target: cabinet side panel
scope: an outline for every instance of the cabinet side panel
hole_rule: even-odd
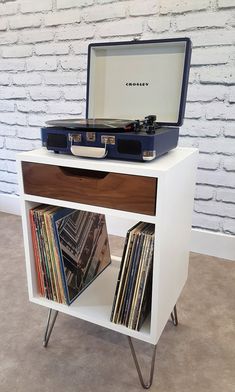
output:
[[[29,298],[32,299],[33,295],[37,294],[37,284],[33,252],[32,245],[31,231],[29,215],[29,209],[35,206],[35,203],[29,202],[24,200],[23,178],[22,173],[22,163],[18,158],[17,160],[18,172],[18,176],[20,192],[20,201],[22,220],[22,226],[24,243],[25,257],[26,267],[27,281]]]
[[[156,344],[178,299],[187,279],[192,215],[197,157],[197,153],[195,151],[192,155],[185,159],[170,170],[159,180],[158,185],[157,214],[158,218],[156,226],[156,231],[153,279],[153,290],[152,309],[151,330]]]

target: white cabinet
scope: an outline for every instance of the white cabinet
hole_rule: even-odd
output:
[[[152,344],[156,345],[182,290],[187,279],[191,225],[197,156],[197,150],[192,148],[176,148],[157,160],[147,163],[106,160],[81,159],[71,156],[55,154],[42,148],[34,151],[18,154],[18,162],[25,252],[29,300],[35,303],[96,324]],[[115,256],[111,265],[69,306],[60,304],[39,296],[37,289],[37,281],[34,260],[29,217],[29,209],[40,203],[96,212],[104,213],[110,222],[115,225],[122,220],[125,227],[125,223],[143,221],[155,224],[155,241],[153,273],[151,314],[145,322],[140,331],[131,330],[124,326],[115,324],[110,321],[110,317],[120,260]],[[146,195],[146,203],[151,203],[154,199],[154,207],[145,213],[139,211],[138,205],[129,211],[114,200],[110,205],[105,202],[102,206],[102,197],[98,197],[99,187],[96,188],[98,204],[91,200],[97,200],[88,196],[86,204],[79,194],[71,199],[66,186],[66,177],[60,188],[67,189],[63,198],[63,192],[57,197],[52,188],[55,178],[60,185],[60,177],[56,174],[50,176],[48,169],[58,168],[64,172],[70,180],[76,177],[76,170],[80,170],[108,173],[115,173],[130,176],[140,184],[139,193]],[[121,181],[113,187],[117,197],[126,200],[127,205],[134,205],[138,197],[138,192],[131,193],[131,200],[128,201],[128,192],[123,197]],[[144,178],[151,179],[157,188],[149,188],[140,180]],[[85,188],[81,180],[71,191]],[[35,167],[40,178],[34,175]],[[122,234],[125,238],[126,233],[125,228]],[[68,169],[75,170],[69,174]]]

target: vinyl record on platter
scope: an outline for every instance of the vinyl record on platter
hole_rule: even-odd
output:
[[[132,120],[114,119],[105,119],[101,118],[103,119],[62,119],[52,120],[46,121],[46,124],[50,126],[67,128],[76,129],[82,129],[87,130],[91,129],[93,130],[106,129],[110,129],[117,130],[115,129],[125,128],[132,125],[133,121]]]

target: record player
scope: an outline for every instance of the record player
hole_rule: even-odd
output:
[[[184,116],[189,73],[191,53],[191,42],[187,37],[177,39],[169,39],[104,43],[89,44],[88,53],[88,68],[86,106],[86,119],[57,119],[47,122],[47,126],[41,129],[43,146],[57,153],[66,153],[81,157],[104,158],[143,161],[148,161],[164,154],[177,146],[180,126],[182,125]]]

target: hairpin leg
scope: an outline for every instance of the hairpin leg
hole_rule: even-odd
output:
[[[47,347],[52,331],[58,314],[58,311],[55,311],[54,315],[52,319],[52,322],[51,320],[52,310],[53,309],[49,309],[47,320],[47,323],[44,337],[43,344],[44,347]],[[50,320],[51,321],[51,325],[50,322]]]
[[[174,326],[177,326],[178,325],[178,321],[177,310],[176,305],[175,305],[172,312],[171,313],[171,318]]]
[[[156,351],[157,345],[154,345],[153,353],[152,356],[150,373],[149,380],[147,383],[144,382],[141,370],[139,364],[136,354],[135,349],[132,342],[131,337],[127,336],[131,351],[134,361],[139,378],[141,384],[144,389],[148,389],[151,387],[153,378],[155,363]]]

